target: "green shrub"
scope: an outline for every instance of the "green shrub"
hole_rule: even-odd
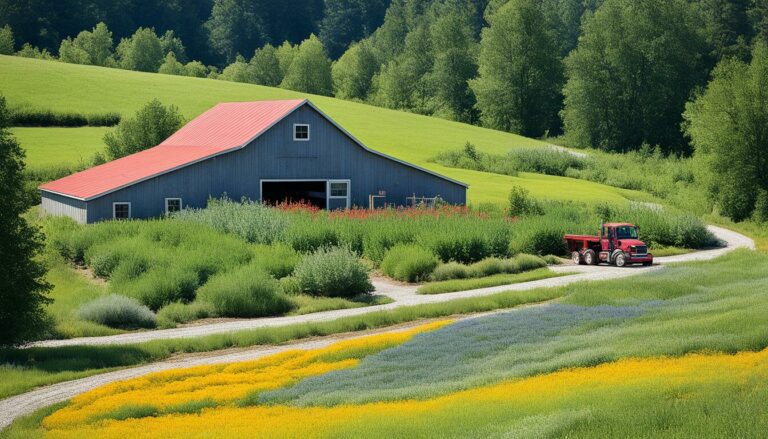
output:
[[[182,221],[208,225],[218,231],[237,235],[249,242],[259,244],[269,244],[280,240],[289,223],[287,216],[283,212],[246,199],[236,202],[225,197],[221,199],[209,199],[207,209],[187,209],[174,213],[173,218]]]
[[[81,306],[78,312],[78,316],[82,319],[115,328],[131,329],[140,328],[152,328],[156,326],[156,316],[151,310],[134,299],[119,295],[111,295],[96,299]]]
[[[538,256],[527,254],[519,254],[510,259],[511,267],[505,271],[509,273],[515,273],[528,271],[544,267],[548,264],[545,259]]]
[[[549,254],[542,257],[544,261],[545,261],[547,265],[561,265],[563,262],[561,258],[555,255],[553,255]]]
[[[199,284],[198,276],[193,272],[185,270],[181,267],[172,267],[167,269],[154,269],[140,276],[133,282],[121,284],[112,284],[111,289],[118,293],[135,298],[153,310],[158,310],[162,307],[173,302],[182,301],[188,302],[193,300]]]
[[[372,292],[374,288],[369,279],[369,270],[354,252],[344,247],[321,248],[312,254],[304,257],[299,263],[294,271],[294,276],[301,287],[301,291],[308,294],[337,297],[351,297],[359,294]]]
[[[513,186],[510,191],[509,200],[509,207],[508,212],[509,216],[518,217],[532,215],[541,215],[544,213],[541,205],[535,199],[531,197],[529,191],[523,187]]]
[[[431,276],[431,280],[436,281],[441,281],[453,279],[463,279],[469,277],[468,269],[465,265],[457,262],[447,262],[449,263],[444,263],[436,267]]]
[[[319,249],[338,246],[339,242],[338,238],[335,232],[332,228],[322,225],[316,224],[312,227],[295,227],[291,229],[287,237],[288,244],[295,250],[302,253],[312,253]]]
[[[290,295],[297,295],[302,294],[302,285],[296,277],[292,276],[282,277],[279,281],[281,289],[285,294]]]
[[[158,326],[167,328],[192,321],[215,316],[215,310],[209,302],[195,301],[191,303],[176,302],[166,305],[157,312],[157,320]]]
[[[381,264],[382,272],[392,278],[409,282],[418,282],[427,280],[439,263],[439,261],[432,252],[418,245],[408,245],[400,244],[390,249],[386,254]]]
[[[541,255],[546,254],[554,254],[565,255],[566,249],[563,238],[565,233],[563,226],[554,228],[539,228],[526,231],[522,235],[514,237],[513,245],[517,253],[525,253]]]
[[[506,272],[512,272],[507,270],[509,264],[504,260],[494,257],[487,258],[473,264],[468,267],[469,277],[483,277]]]
[[[516,170],[522,172],[527,172],[551,175],[565,176],[569,169],[580,169],[584,167],[585,159],[577,156],[569,152],[551,148],[516,148],[508,152],[508,157],[514,164]]]
[[[265,272],[253,266],[245,266],[229,272],[217,274],[198,290],[198,300],[211,303],[219,316],[231,317],[250,317],[271,316],[281,314],[290,310],[292,305],[287,296],[282,293],[279,283]]]
[[[275,278],[280,279],[290,275],[293,271],[300,260],[300,256],[296,251],[289,247],[281,244],[265,245],[256,245],[253,249],[253,264],[262,269]]]

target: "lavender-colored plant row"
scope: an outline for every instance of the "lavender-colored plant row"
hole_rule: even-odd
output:
[[[405,344],[366,358],[356,368],[330,373],[305,380],[290,388],[264,393],[261,398],[265,402],[287,402],[300,405],[354,403],[403,398],[419,398],[494,382],[503,379],[545,372],[568,366],[590,365],[605,361],[611,354],[600,349],[584,349],[584,343],[579,341],[584,333],[610,331],[626,319],[640,316],[652,303],[627,307],[601,306],[591,307],[557,304],[519,310],[494,316],[460,322],[438,331],[421,334]]]

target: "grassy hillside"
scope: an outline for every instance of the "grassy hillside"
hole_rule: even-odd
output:
[[[34,167],[47,167],[65,165],[76,166],[82,163],[87,163],[96,152],[103,151],[104,147],[102,139],[108,128],[94,127],[87,127],[83,128],[13,128],[11,132],[25,148],[27,156],[27,163]]]
[[[214,80],[128,71],[4,56],[0,56],[0,92],[8,98],[10,105],[84,113],[117,112],[128,116],[153,97],[178,106],[185,117],[192,118],[219,102],[308,97],[324,111],[370,147],[471,184],[469,199],[474,202],[504,202],[511,185],[525,186],[536,196],[558,199],[575,199],[593,201],[649,200],[649,196],[639,192],[619,189],[584,181],[557,177],[526,174],[513,177],[443,167],[426,161],[440,151],[459,148],[469,140],[484,152],[503,153],[515,147],[545,145],[541,142],[511,134],[429,117],[385,109],[336,99],[253,85]],[[42,165],[64,149],[73,152],[64,154],[74,162],[100,148],[101,141],[96,129],[80,128],[56,130],[35,128],[14,131],[19,134],[23,145],[30,153],[29,163],[31,167]]]

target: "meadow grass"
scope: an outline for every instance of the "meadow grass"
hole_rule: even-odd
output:
[[[652,201],[653,197],[638,191],[626,190],[576,179],[523,173],[515,177],[449,168],[427,161],[439,152],[459,147],[469,140],[484,152],[502,153],[513,148],[543,146],[542,142],[511,134],[435,118],[286,90],[233,82],[147,73],[45,61],[0,55],[0,91],[12,105],[55,110],[92,113],[117,112],[124,116],[129,116],[150,100],[156,98],[167,104],[176,105],[187,119],[193,118],[219,102],[276,99],[309,98],[325,112],[369,147],[471,184],[468,194],[471,203],[504,203],[511,185],[525,186],[535,196],[549,199],[624,202],[628,200]],[[72,139],[65,147],[79,151],[79,143]],[[47,136],[44,128],[39,128],[35,137]],[[29,166],[37,166],[31,160]]]
[[[768,359],[768,350],[756,353],[720,354],[696,354],[675,358],[627,359],[591,367],[574,368],[528,378],[472,388],[429,399],[382,402],[355,405],[302,407],[275,405],[235,406],[225,403],[192,416],[169,416],[149,417],[109,423],[77,422],[77,407],[67,407],[42,420],[50,438],[194,437],[207,438],[230,437],[246,434],[250,437],[373,438],[405,437],[422,438],[442,437],[535,438],[547,437],[624,438],[688,437],[761,438],[768,427],[764,404],[768,391],[765,369]],[[196,377],[183,377],[178,387],[194,382]]]
[[[522,309],[489,317],[459,322],[440,331],[418,337],[398,347],[364,359],[358,367],[305,380],[292,387],[262,394],[263,402],[295,404],[303,406],[344,404],[431,397],[509,379],[525,377],[572,367],[586,367],[626,358],[660,356],[677,356],[698,352],[719,352],[730,353],[762,350],[768,346],[768,296],[764,293],[768,280],[768,255],[739,250],[717,260],[680,265],[633,278],[606,282],[585,282],[568,286],[566,295],[556,303]]]
[[[74,168],[84,167],[90,162],[95,154],[104,150],[103,136],[110,128],[93,127],[71,128],[20,128],[11,128],[11,133],[19,142],[25,151],[27,168],[37,170],[54,167],[68,166]]]
[[[326,322],[295,324],[272,328],[265,328],[192,338],[160,340],[130,345],[100,346],[77,346],[53,348],[0,349],[0,364],[12,371],[0,383],[0,398],[22,393],[36,387],[102,373],[117,367],[127,367],[162,360],[182,353],[208,352],[231,348],[241,348],[259,345],[275,345],[306,338],[381,328],[426,319],[511,308],[521,305],[551,300],[563,295],[565,290],[560,288],[517,292],[507,292],[476,298],[460,299],[442,303],[402,307],[391,310],[372,312],[358,316],[342,318]]]
[[[45,431],[41,425],[43,419],[56,411],[66,406],[68,402],[62,402],[50,406],[39,409],[30,414],[17,419],[8,427],[0,431],[0,439],[34,439],[43,438]]]
[[[571,273],[556,273],[546,268],[541,268],[534,270],[513,274],[498,274],[479,278],[457,279],[433,282],[420,286],[416,293],[420,294],[438,294],[483,288],[505,285],[557,277],[566,275]]]

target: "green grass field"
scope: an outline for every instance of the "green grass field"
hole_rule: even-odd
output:
[[[77,166],[89,163],[94,154],[104,150],[102,139],[108,128],[95,127],[73,128],[28,128],[12,128],[11,132],[25,149],[28,168],[40,168],[62,166]]]
[[[576,179],[529,174],[513,177],[444,167],[427,161],[440,151],[459,148],[469,141],[485,152],[503,153],[515,147],[545,145],[539,141],[511,134],[435,118],[375,107],[357,103],[274,88],[224,81],[146,73],[5,56],[0,56],[0,92],[7,97],[10,105],[83,113],[118,112],[128,117],[149,100],[157,98],[165,103],[178,106],[184,116],[191,119],[219,102],[275,99],[308,98],[368,146],[383,152],[431,169],[470,184],[469,199],[474,203],[488,202],[503,203],[512,185],[525,186],[535,196],[549,199],[622,202],[628,200],[651,201],[653,197],[641,192],[626,190]],[[27,164],[31,167],[41,166],[37,159],[50,159],[63,147],[68,157],[87,157],[101,147],[101,135],[91,128],[78,128],[54,131],[59,138],[50,138],[51,128],[31,128],[19,131],[22,145],[32,151]]]

